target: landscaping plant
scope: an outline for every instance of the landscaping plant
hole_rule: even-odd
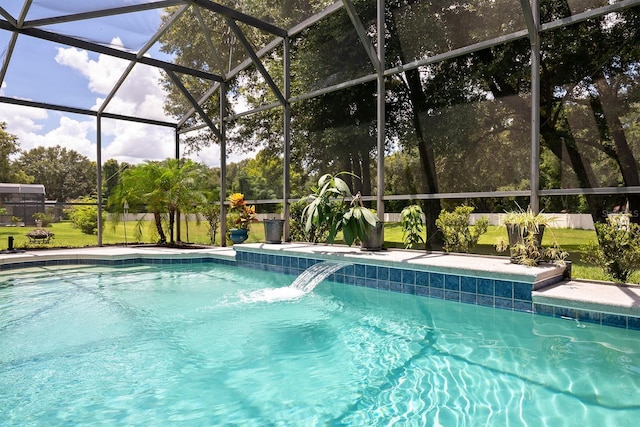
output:
[[[419,205],[411,205],[404,208],[401,212],[401,222],[403,234],[403,242],[406,249],[413,249],[417,245],[424,244],[424,240],[421,234],[423,230],[424,223],[423,216],[423,211]]]
[[[312,189],[313,193],[304,200],[309,204],[304,208],[305,227],[306,233],[310,232],[313,226],[320,227],[328,224],[329,232],[326,242],[333,244],[338,232],[342,230],[344,242],[350,246],[357,240],[364,241],[372,228],[376,227],[377,218],[369,208],[364,207],[359,193],[354,196],[346,182],[339,176],[344,175],[350,175],[359,179],[358,175],[348,172],[340,172],[335,175],[325,174],[319,179],[317,187]]]
[[[531,209],[523,210],[508,212],[503,221],[507,229],[509,239],[508,243],[502,237],[496,244],[496,249],[499,253],[510,249],[511,259],[513,263],[531,266],[538,265],[541,261],[550,262],[559,266],[564,266],[568,257],[568,253],[561,248],[555,240],[550,247],[542,247],[542,237],[545,230],[555,219],[539,213],[534,213]]]
[[[306,206],[306,204],[303,199],[290,205],[290,219],[289,223],[290,231],[290,236],[293,241],[304,242],[318,243],[326,240],[328,236],[329,228],[327,224],[323,224],[319,226],[314,225],[307,231],[305,226],[305,222],[303,213]]]
[[[79,203],[87,203],[85,204],[79,204],[66,209],[65,208],[65,213],[74,225],[74,227],[80,229],[83,234],[96,235],[98,228],[98,210],[96,205],[96,200],[91,198],[82,198],[74,202]],[[103,212],[102,219],[103,228],[106,218]]]
[[[476,245],[481,235],[487,232],[489,223],[488,219],[484,216],[477,220],[474,226],[470,226],[470,214],[473,212],[474,208],[470,206],[457,206],[452,213],[443,209],[436,220],[436,225],[443,234],[444,242],[443,248],[447,252],[457,252],[468,253],[472,247]]]
[[[640,269],[640,225],[629,222],[627,215],[614,215],[607,218],[606,223],[599,223],[595,224],[598,239],[598,243],[592,242],[584,247],[586,254],[583,258],[585,262],[593,264],[603,269],[606,275],[616,282],[626,283],[633,272]]]

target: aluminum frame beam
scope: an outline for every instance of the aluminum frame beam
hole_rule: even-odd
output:
[[[291,166],[291,105],[288,100],[283,106],[283,199],[284,210],[283,214],[286,219],[290,218],[290,206],[288,200],[290,198],[291,188],[290,176]],[[285,37],[283,49],[284,51],[283,57],[284,83],[284,96],[286,100],[290,98],[291,83],[290,64],[290,40]],[[290,241],[290,226],[289,221],[284,221],[283,236],[285,242]]]
[[[147,65],[169,71],[177,72],[190,75],[212,81],[222,81],[222,77],[217,75],[212,74],[159,60],[146,57],[142,57],[138,58],[135,54],[112,48],[64,35],[35,28],[31,28],[23,29],[12,26],[6,21],[0,21],[0,29],[15,32],[32,37],[60,44],[90,51],[97,53]]]
[[[202,118],[212,131],[218,138],[222,139],[222,135],[211,119],[207,115],[205,111],[197,104],[197,102],[182,83],[178,76],[174,73],[168,70],[167,73],[170,78],[192,105],[198,112]]]
[[[99,113],[104,118],[127,121],[151,125],[175,128],[177,127],[177,123],[166,122],[158,120],[135,117],[105,112],[101,113],[97,111],[83,108],[72,107],[53,104],[0,96],[0,103],[4,103],[14,105],[44,109],[69,113],[96,117]]]
[[[189,0],[190,2],[203,8],[219,14],[229,19],[242,22],[246,24],[272,34],[282,37],[287,37],[287,31],[275,25],[266,22],[257,18],[208,0]]]
[[[14,32],[11,37],[9,43],[2,66],[0,70],[0,87],[4,81],[17,41],[18,37],[18,33]],[[18,27],[22,26],[30,8],[32,0],[27,0],[24,4],[19,16],[17,20],[13,19],[4,9],[0,8],[0,12],[4,12],[1,14],[8,16],[10,20],[13,25]]]
[[[377,65],[376,69],[377,71],[377,94],[376,105],[377,111],[376,115],[377,121],[377,145],[378,157],[377,161],[376,198],[376,209],[379,221],[383,221],[385,212],[384,205],[384,159],[386,136],[386,122],[385,117],[386,95],[386,91],[384,71],[385,57],[385,4],[384,0],[377,0]],[[382,240],[384,243],[384,227],[382,230]],[[345,0],[345,2],[350,4],[350,0]]]
[[[344,7],[365,50],[374,68],[377,72],[381,72],[385,68],[379,57],[379,52],[376,52],[376,50],[372,44],[369,37],[366,33],[364,26],[351,0],[343,0]],[[382,5],[383,14],[384,12],[384,5]],[[384,21],[383,19],[382,24],[384,29]],[[377,22],[378,27],[381,22]],[[384,42],[382,48],[384,51]]]
[[[112,8],[103,9],[94,11],[59,16],[34,20],[26,21],[21,28],[32,28],[71,22],[98,18],[103,17],[119,15],[144,11],[174,6],[184,4],[186,0],[164,0],[155,2]]]
[[[213,60],[217,63],[215,64],[220,70],[224,70],[223,62],[214,44],[209,31],[205,24],[204,19],[201,13],[199,8],[195,7],[194,9],[194,13],[205,39],[205,41],[213,57]],[[208,64],[211,69],[211,64]]]
[[[228,73],[224,78],[227,82],[253,63],[252,59],[249,58]],[[282,43],[284,39],[278,37],[266,46],[257,52],[256,55],[260,58],[277,47],[278,45]],[[200,106],[219,88],[219,83],[215,83],[202,97],[198,102]],[[191,109],[182,117],[178,123],[179,128],[196,112],[195,109]],[[273,106],[279,106],[283,104],[279,103],[279,102]]]
[[[221,246],[226,247],[226,206],[224,202],[226,198],[226,177],[227,173],[226,162],[226,122],[225,118],[226,112],[226,96],[227,94],[226,83],[222,82],[220,86],[219,108],[220,112],[219,116],[220,136],[220,217],[224,220],[220,221],[221,241]]]
[[[524,2],[527,0],[521,0],[525,17],[532,20],[533,31],[530,35],[531,47],[531,144],[530,171],[530,209],[535,213],[539,212],[540,161],[540,125],[541,75],[540,71],[541,65],[541,50],[539,33],[540,27],[540,6],[538,0],[531,0],[531,8]]]
[[[139,58],[143,57],[146,52],[157,42],[162,35],[166,33],[174,22],[187,10],[189,6],[184,6],[174,13],[167,22],[163,24],[159,30],[154,35],[141,49],[136,55]],[[119,79],[112,88],[109,94],[105,98],[99,109],[100,114],[104,111],[110,103],[135,66],[135,62],[130,62],[129,64]]]
[[[301,22],[297,25],[288,30],[287,35],[291,38],[310,27],[324,18],[329,15],[339,10],[344,6],[342,0],[339,0],[326,8],[322,11],[312,16]]]
[[[227,18],[227,23],[243,46],[258,70],[282,105],[285,105],[287,101],[282,93],[264,66],[242,31],[234,20],[230,18]]]

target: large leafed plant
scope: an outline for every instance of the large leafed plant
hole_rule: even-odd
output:
[[[348,185],[340,176],[349,175],[361,179],[350,172],[341,172],[335,175],[325,174],[319,179],[317,187],[313,188],[313,193],[306,197],[308,204],[302,213],[305,220],[305,229],[309,232],[313,226],[319,227],[328,226],[329,232],[326,242],[333,244],[338,233],[342,230],[344,242],[350,246],[357,240],[363,241],[376,225],[377,218],[372,211],[363,206],[360,194],[353,195]]]

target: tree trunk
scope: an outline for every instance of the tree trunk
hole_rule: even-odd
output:
[[[162,227],[161,216],[159,212],[154,210],[153,214],[154,216],[154,220],[159,237],[159,243],[162,244],[166,243],[166,236],[164,232]]]
[[[598,89],[600,95],[599,99],[610,136],[614,143],[616,154],[614,160],[618,163],[623,180],[625,186],[629,187],[636,186],[640,186],[640,176],[638,168],[638,164],[631,148],[628,143],[620,118],[624,107],[614,91],[605,79],[601,69],[598,73],[595,84]],[[640,211],[640,194],[626,194],[627,199],[631,216],[630,220],[637,223],[640,222],[638,215]]]
[[[431,139],[425,138],[420,121],[420,111],[427,112],[427,102],[426,97],[423,91],[418,70],[412,70],[405,72],[409,95],[413,107],[411,112],[420,156],[420,160],[423,183],[423,193],[432,194],[438,193],[438,188],[435,161],[435,156]],[[423,208],[426,218],[426,229],[427,233],[426,246],[426,250],[442,249],[443,237],[436,225],[436,220],[441,210],[440,199],[433,199],[431,200],[425,200]]]
[[[174,209],[169,208],[169,225],[170,243],[174,243],[174,235],[175,217],[175,213],[176,213],[175,209]]]

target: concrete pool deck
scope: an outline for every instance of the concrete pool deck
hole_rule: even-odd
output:
[[[445,274],[456,271],[481,277],[491,275],[499,279],[517,280],[532,284],[532,298],[534,305],[558,307],[550,314],[558,315],[560,309],[564,309],[568,316],[574,315],[578,318],[577,312],[591,311],[624,316],[640,317],[640,286],[616,285],[606,282],[597,282],[562,279],[564,269],[553,266],[540,266],[534,268],[512,264],[508,258],[398,250],[387,250],[376,252],[364,251],[357,247],[319,245],[300,243],[274,244],[255,243],[237,245],[239,251],[255,253],[280,254],[287,256],[307,256],[319,259],[339,259],[349,262],[378,265],[397,266],[404,268],[427,269]],[[0,253],[0,272],[9,274],[21,265],[44,262],[65,261],[70,264],[77,260],[110,260],[114,261],[132,259],[156,260],[169,258],[192,259],[211,259],[232,262],[236,261],[236,252],[233,247],[215,247],[200,249],[163,248],[150,246],[109,246],[67,249],[27,250],[14,253]]]

